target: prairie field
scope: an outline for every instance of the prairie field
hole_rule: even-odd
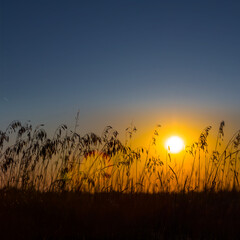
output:
[[[82,136],[75,130],[69,130],[66,125],[59,126],[52,138],[48,137],[43,125],[33,128],[30,123],[23,124],[18,121],[13,121],[5,130],[0,132],[0,149],[1,177],[0,181],[1,231],[7,239],[68,239],[133,239],[238,239],[240,235],[239,226],[240,201],[239,184],[239,162],[240,131],[236,132],[232,138],[223,147],[224,127],[225,123],[221,121],[213,150],[209,151],[208,138],[211,127],[207,127],[201,132],[198,140],[185,148],[184,158],[179,162],[174,161],[170,151],[162,158],[154,151],[158,139],[160,125],[155,128],[151,141],[146,148],[133,148],[129,143],[136,131],[136,127],[132,126],[126,129],[127,140],[123,143],[118,137],[118,132],[109,126],[104,129],[101,136],[91,133]]]
[[[126,194],[114,192],[93,194],[76,192],[46,192],[42,193],[33,191],[24,191],[13,189],[2,190],[0,194],[1,239],[239,239],[240,235],[239,224],[240,205],[239,207],[240,196],[239,192],[214,192],[164,193],[147,194],[145,193],[128,193]]]

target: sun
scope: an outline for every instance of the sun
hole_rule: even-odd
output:
[[[165,144],[165,148],[171,153],[178,153],[184,149],[184,142],[180,137],[176,136],[171,136],[173,137],[168,138]]]

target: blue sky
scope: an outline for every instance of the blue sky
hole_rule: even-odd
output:
[[[234,128],[239,128],[240,114],[239,108],[240,100],[240,57],[240,1],[123,1],[77,1],[47,0],[31,1],[1,0],[1,48],[0,129],[4,128],[11,120],[18,119],[23,121],[30,120],[37,124],[43,122],[51,128],[63,122],[71,124],[79,108],[83,129],[98,129],[110,124],[120,128],[134,120],[138,125],[164,121],[182,121],[182,115],[191,116],[191,121],[200,121],[204,124],[226,120]]]

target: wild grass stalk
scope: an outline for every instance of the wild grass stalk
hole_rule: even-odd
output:
[[[108,125],[100,136],[93,133],[86,134],[82,136],[77,132],[79,113],[76,118],[74,131],[69,131],[66,125],[59,125],[52,139],[48,137],[43,125],[39,125],[34,130],[30,123],[24,124],[18,121],[12,122],[4,131],[0,131],[0,188],[15,188],[25,190],[33,189],[40,191],[58,191],[103,192],[113,191],[131,193],[148,192],[152,193],[161,192],[211,191],[239,190],[239,179],[240,163],[239,159],[240,131],[236,132],[221,152],[220,147],[223,141],[225,123],[221,122],[218,132],[215,146],[212,152],[208,150],[208,137],[211,127],[205,128],[198,140],[188,147],[182,161],[174,162],[171,155],[168,151],[164,163],[156,151],[156,142],[158,141],[160,124],[155,129],[150,143],[147,148],[133,148],[130,141],[137,130],[133,125],[125,130],[127,138],[124,145],[118,138],[118,132]],[[192,163],[188,171],[186,167],[186,158],[191,159]]]

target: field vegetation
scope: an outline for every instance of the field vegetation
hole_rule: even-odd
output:
[[[14,188],[24,190],[34,190],[48,192],[76,191],[92,193],[103,192],[146,193],[171,192],[239,190],[240,166],[239,155],[240,147],[240,131],[236,132],[224,148],[221,145],[224,134],[224,121],[220,124],[215,146],[213,151],[208,152],[208,136],[211,126],[205,128],[201,134],[198,141],[187,147],[185,157],[178,162],[173,161],[170,153],[165,157],[160,156],[153,151],[159,136],[159,126],[155,129],[152,140],[146,148],[132,148],[128,143],[136,131],[136,127],[131,126],[125,130],[128,136],[124,144],[118,138],[118,133],[110,125],[105,128],[101,136],[91,133],[82,136],[75,131],[68,130],[66,125],[59,126],[51,140],[41,124],[34,129],[30,123],[24,124],[18,121],[13,121],[5,131],[0,131],[0,188]],[[184,163],[188,158],[188,166]],[[222,151],[217,150],[221,147]]]
[[[75,129],[71,131],[64,125],[59,126],[51,139],[41,124],[34,129],[30,123],[24,124],[18,121],[13,121],[4,131],[0,131],[0,179],[1,225],[2,236],[21,239],[34,238],[44,239],[61,238],[88,239],[126,239],[130,238],[147,239],[220,239],[223,235],[225,239],[238,239],[240,233],[238,229],[240,209],[239,200],[240,163],[239,159],[240,143],[240,131],[236,132],[228,142],[223,147],[224,127],[224,121],[220,124],[214,147],[209,152],[208,137],[211,127],[206,127],[200,135],[198,141],[186,147],[186,153],[183,159],[177,162],[172,160],[172,156],[169,151],[163,158],[154,151],[159,135],[159,124],[155,129],[152,139],[147,147],[135,148],[131,147],[130,141],[136,131],[136,127],[132,126],[126,129],[127,138],[124,143],[118,139],[118,132],[110,126],[106,127],[100,136],[93,133],[81,135],[77,132],[77,115]],[[10,232],[10,226],[16,228],[14,232]]]

